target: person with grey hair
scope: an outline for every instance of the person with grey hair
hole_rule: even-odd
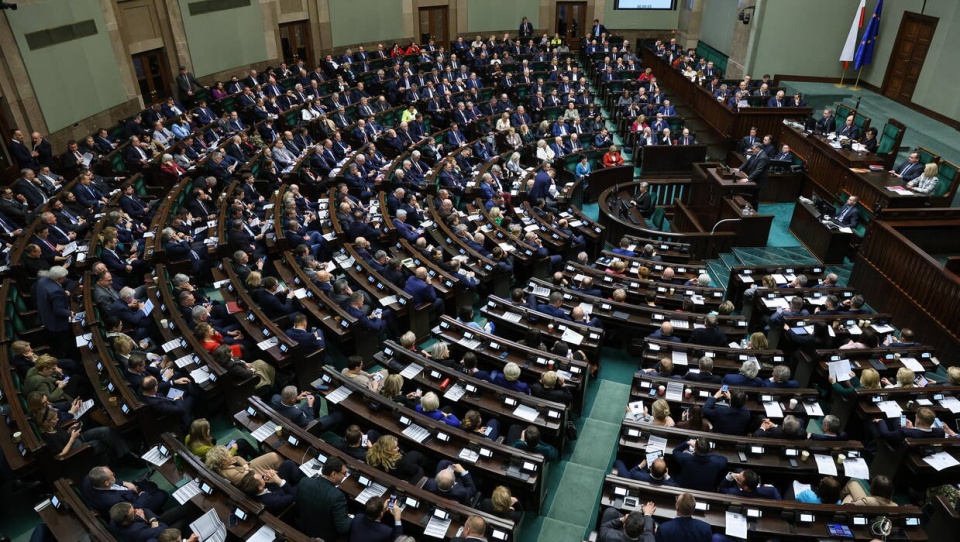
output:
[[[134,339],[138,341],[148,338],[155,326],[153,319],[146,312],[144,303],[136,299],[135,290],[129,287],[124,287],[119,292],[119,299],[114,301],[110,306],[107,312],[124,323],[125,327],[130,327],[135,328],[133,335]]]
[[[398,209],[395,217],[393,220],[394,225],[397,230],[398,234],[412,243],[415,243],[416,241],[423,233],[423,229],[414,229],[411,225],[407,224],[407,211],[404,209]]]
[[[41,323],[48,334],[49,344],[57,357],[68,357],[75,344],[75,340],[70,325],[73,314],[70,309],[68,298],[64,286],[67,280],[68,272],[66,268],[61,266],[53,266],[48,270],[39,272],[35,287],[36,305]]]
[[[684,378],[685,380],[715,384],[721,383],[721,376],[713,374],[714,362],[711,356],[704,356],[699,359],[698,364],[699,372],[688,371]]]
[[[689,280],[685,282],[684,286],[690,286],[709,287],[712,281],[711,277],[706,273],[701,273],[696,277]]]
[[[834,273],[828,273],[820,283],[814,286],[816,288],[833,288],[838,286],[838,276]]]
[[[800,384],[795,380],[791,380],[791,371],[788,366],[781,364],[774,367],[772,377],[763,381],[763,387],[780,388],[798,388]]]
[[[723,377],[722,383],[729,386],[752,387],[763,387],[763,381],[757,376],[760,370],[759,362],[753,359],[747,359],[742,363],[738,374],[728,374]]]
[[[805,316],[809,315],[809,311],[804,308],[804,300],[802,296],[796,295],[791,299],[789,309],[779,308],[776,313],[769,317],[769,322],[763,331],[768,331],[773,327],[782,327],[784,324],[784,318],[790,316]]]
[[[435,478],[427,480],[423,488],[436,495],[459,502],[466,505],[471,501],[477,490],[471,475],[462,465],[447,460],[439,461]]]
[[[760,428],[752,435],[756,437],[796,440],[804,440],[807,438],[806,425],[802,419],[788,413],[784,419],[782,424],[777,424],[769,419],[764,419],[761,424]]]
[[[830,414],[824,417],[821,423],[821,427],[822,433],[809,433],[808,438],[812,440],[834,440],[839,441],[848,440],[848,436],[845,432],[841,431],[841,421],[837,416]]]
[[[637,208],[643,217],[649,219],[653,214],[655,207],[655,203],[652,198],[650,191],[649,183],[645,182],[641,182],[639,186],[639,192],[634,200],[634,204]]]
[[[708,314],[704,319],[705,327],[696,329],[691,334],[689,341],[692,344],[699,344],[708,346],[723,347],[729,343],[725,332],[719,328],[719,317],[715,314]]]

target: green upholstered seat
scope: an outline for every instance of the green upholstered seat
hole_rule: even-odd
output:
[[[664,231],[663,230],[665,219],[665,212],[663,208],[658,206],[653,213],[650,220],[650,224],[654,226],[658,230]]]

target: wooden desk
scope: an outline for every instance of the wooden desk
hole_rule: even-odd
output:
[[[701,220],[705,228],[709,228],[720,218],[722,201],[724,197],[742,196],[756,207],[759,190],[759,185],[754,182],[748,181],[745,175],[739,171],[730,175],[725,175],[721,173],[717,163],[698,163],[693,166],[690,196],[686,204]]]
[[[796,202],[789,227],[789,231],[816,257],[823,263],[836,264],[842,264],[852,241],[856,237],[856,233],[844,233],[838,230],[828,228],[819,221],[817,212],[812,205],[801,202]]]
[[[793,127],[784,125],[781,132],[781,144],[786,144],[807,159],[807,176],[819,189],[819,195],[832,202],[843,190],[859,197],[861,203],[868,209],[891,207],[909,207],[918,206],[927,197],[918,195],[899,195],[886,188],[890,186],[901,186],[905,183],[899,178],[893,176],[885,171],[871,172],[866,169],[871,165],[884,165],[884,159],[878,155],[870,153],[858,153],[851,150],[837,149],[831,146],[829,141],[820,136],[808,135]]]

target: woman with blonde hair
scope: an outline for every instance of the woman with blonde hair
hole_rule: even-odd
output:
[[[888,379],[884,377],[881,381],[885,388],[911,388],[916,387],[915,381],[916,377],[915,372],[902,366],[897,372],[895,382],[892,382]]]
[[[844,397],[850,397],[854,396],[857,389],[868,389],[873,390],[880,389],[881,383],[879,372],[872,368],[868,368],[863,370],[858,378],[854,372],[850,372],[850,379],[846,381],[851,385],[846,387],[842,382],[838,382],[834,376],[827,377],[834,391]]]
[[[494,206],[490,209],[488,213],[489,217],[495,224],[500,225],[503,217],[502,212],[499,207]]]
[[[544,139],[537,140],[536,158],[541,162],[551,162],[555,158],[555,154],[553,150],[549,147]]]
[[[670,414],[671,414],[669,403],[663,399],[657,399],[651,406],[652,423],[655,425],[665,427],[673,427],[676,425]]]
[[[289,474],[290,467],[286,467],[284,463],[290,463],[298,473],[300,469],[292,462],[283,460],[281,456],[275,452],[266,453],[248,462],[244,457],[237,456],[227,447],[220,445],[215,445],[206,450],[204,462],[208,468],[225,478],[232,484],[237,484],[250,471],[262,474],[271,471],[277,471],[281,478],[288,479],[284,474]]]
[[[764,350],[768,349],[769,344],[767,338],[764,333],[760,332],[756,332],[751,335],[749,341],[748,349],[755,350]]]
[[[433,392],[426,392],[420,399],[420,403],[415,410],[437,421],[441,421],[453,427],[460,427],[462,422],[452,413],[445,412],[440,409],[439,397]]]
[[[503,112],[501,116],[497,121],[495,127],[496,131],[499,132],[508,131],[511,127],[510,118],[509,113]]]
[[[511,126],[506,130],[507,134],[505,140],[507,144],[513,149],[517,149],[523,145],[523,141],[521,137],[517,132],[515,128]]]
[[[523,509],[517,498],[513,497],[509,488],[502,486],[497,486],[493,491],[490,498],[482,500],[479,505],[478,509],[483,512],[491,514],[498,517],[516,522],[520,521],[523,515]]]
[[[424,455],[415,450],[405,453],[400,450],[397,438],[392,435],[382,435],[366,452],[366,462],[370,465],[396,477],[414,484],[418,483],[427,471],[432,471],[430,463]]]
[[[261,287],[262,283],[262,272],[254,270],[249,273],[244,283],[248,290],[253,290]]]
[[[505,166],[506,170],[511,178],[516,178],[523,176],[525,172],[523,168],[520,163],[521,156],[519,152],[514,152],[510,157],[508,161]]]
[[[405,381],[403,377],[399,374],[390,374],[384,380],[383,385],[380,390],[380,395],[387,398],[408,408],[415,409],[418,403],[418,399],[422,396],[422,391],[418,390],[404,394],[403,389]]]
[[[906,187],[916,193],[923,195],[930,195],[936,188],[939,182],[938,173],[939,169],[937,163],[931,162],[925,165],[923,172],[920,176],[908,182]]]
[[[519,135],[523,145],[526,145],[533,142],[536,138],[534,132],[530,129],[529,125],[524,124],[519,127]]]
[[[216,439],[212,438],[209,420],[205,418],[198,418],[193,421],[189,428],[189,434],[184,438],[184,443],[191,452],[202,460],[205,460],[208,452],[216,446]],[[226,447],[230,454],[235,456],[239,455],[247,458],[256,456],[256,450],[244,439],[238,439],[229,443]]]

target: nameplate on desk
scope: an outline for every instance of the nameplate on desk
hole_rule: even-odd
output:
[[[750,508],[746,509],[746,516],[749,518],[758,518],[762,517],[762,513],[761,510],[757,509],[748,509]]]
[[[708,503],[704,502],[696,502],[695,506],[695,510],[703,511],[704,512],[709,511],[710,507]]]

